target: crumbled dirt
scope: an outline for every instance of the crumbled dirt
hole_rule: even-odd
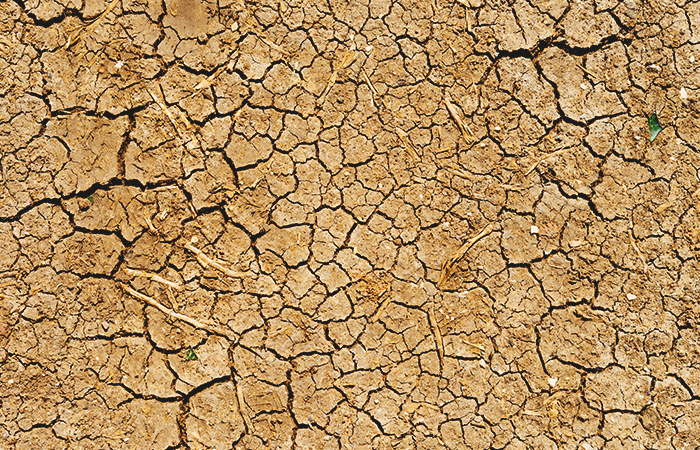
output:
[[[0,403],[0,448],[7,449],[586,449],[695,449],[700,441],[700,262],[700,154],[694,144],[700,130],[700,4],[685,1],[555,0],[246,1],[18,0],[0,3]],[[651,143],[647,118],[655,111],[665,129]]]

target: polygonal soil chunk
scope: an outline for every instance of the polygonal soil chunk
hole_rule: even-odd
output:
[[[651,403],[651,377],[638,374],[631,369],[626,370],[617,366],[613,366],[601,372],[588,375],[585,385],[585,395],[587,400],[604,411],[611,410],[622,410],[638,412]]]
[[[221,450],[228,449],[245,433],[245,423],[239,408],[236,387],[233,382],[227,381],[210,387],[192,396],[189,402],[189,411],[184,422],[188,440],[203,448]]]
[[[119,238],[113,235],[90,234],[77,232],[58,243],[55,248],[55,255],[53,259],[53,267],[58,271],[68,270],[81,275],[90,274],[97,274],[106,275],[111,273],[116,267],[119,261],[119,257],[124,247]]]
[[[283,258],[285,262],[291,266],[295,266],[308,258],[310,253],[309,248],[310,239],[311,235],[310,228],[306,226],[296,226],[285,228],[280,228],[271,226],[269,231],[254,244],[262,252],[268,250]]]
[[[52,120],[47,126],[47,135],[54,136],[60,139],[69,149],[69,160],[56,177],[55,186],[60,193],[65,194],[83,191],[96,183],[105,183],[119,175],[118,154],[124,140],[129,121],[127,117],[123,117],[113,120],[92,117],[80,114],[75,114],[61,120]]]
[[[214,380],[220,378],[230,375],[230,371],[228,357],[228,350],[229,344],[226,339],[218,336],[210,336],[204,344],[191,348],[197,359],[188,358],[188,351],[182,351],[176,355],[172,355],[169,359],[170,367],[181,381],[194,388],[201,386]]]
[[[545,361],[555,358],[589,368],[604,368],[613,362],[612,347],[616,340],[616,334],[614,328],[602,317],[588,313],[585,308],[569,308],[562,310],[556,310],[552,312],[550,317],[545,318],[539,328],[541,335],[540,347]]]

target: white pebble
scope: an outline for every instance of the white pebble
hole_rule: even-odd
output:
[[[556,378],[548,378],[548,383],[549,383],[551,387],[555,387],[556,383],[557,385],[558,379]]]
[[[638,297],[635,295],[630,293],[629,292],[626,296],[629,301],[634,300]]]
[[[538,234],[539,232],[539,228],[537,226],[533,225],[532,225],[530,230],[531,234]]]
[[[689,61],[690,59],[690,61],[692,64],[695,60],[694,56],[690,56]]]
[[[680,97],[683,99],[687,99],[688,97],[687,91],[686,91],[684,87],[683,86],[680,90]]]

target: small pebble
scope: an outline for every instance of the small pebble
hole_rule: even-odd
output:
[[[630,293],[629,292],[626,296],[628,300],[634,300],[638,297],[635,295]]]
[[[530,230],[531,234],[538,234],[539,232],[539,228],[537,226],[533,225],[532,225]]]
[[[686,91],[684,87],[683,86],[680,90],[680,97],[683,99],[687,99],[688,97],[687,91]]]

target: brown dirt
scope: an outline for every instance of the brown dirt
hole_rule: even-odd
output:
[[[700,5],[684,1],[591,0],[563,1],[404,0],[263,2],[14,0],[0,6],[0,449],[597,449],[686,449],[700,443],[699,180]],[[665,130],[650,143],[647,116],[656,111]]]

